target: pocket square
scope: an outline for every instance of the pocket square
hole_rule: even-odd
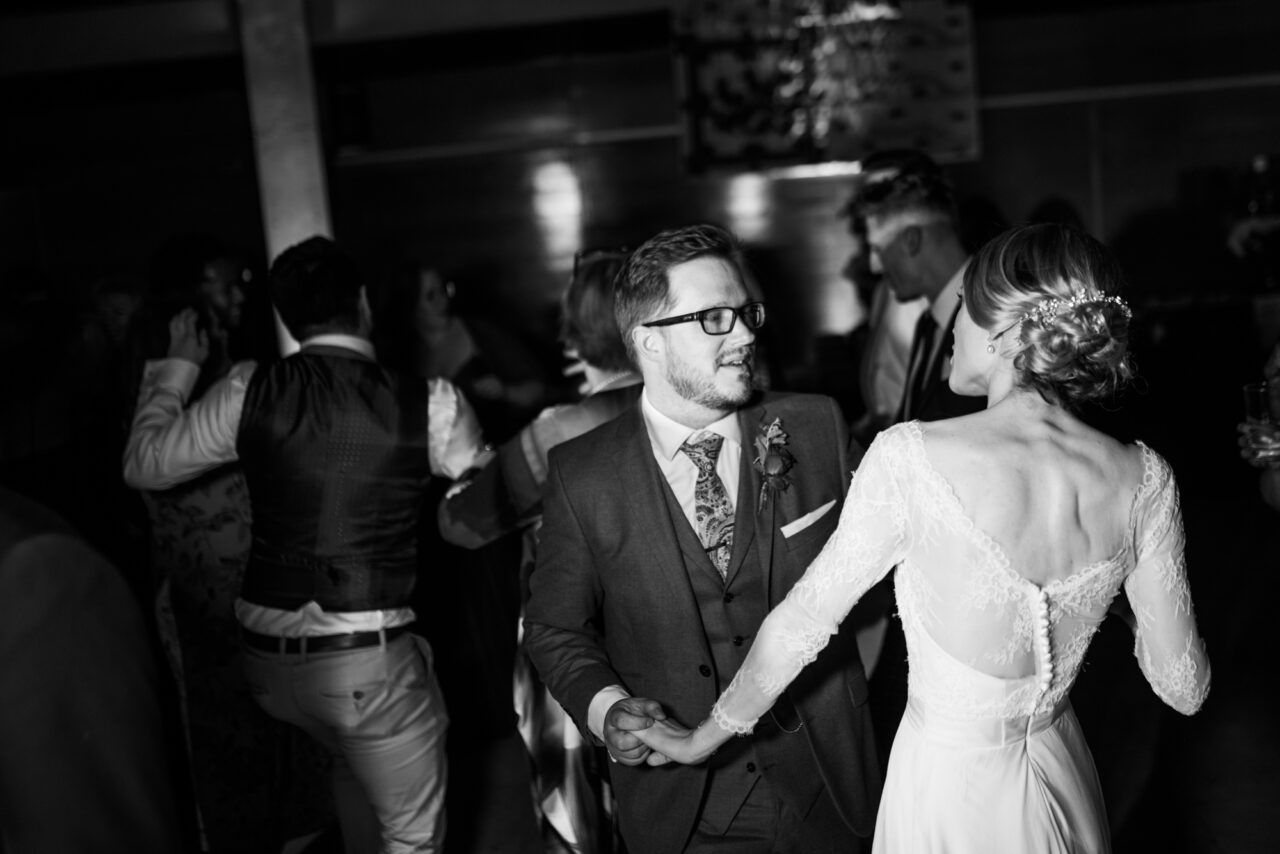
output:
[[[801,517],[782,526],[780,530],[784,538],[789,538],[810,526],[827,513],[837,502],[833,499]]]

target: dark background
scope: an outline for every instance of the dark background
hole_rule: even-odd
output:
[[[973,1],[972,8],[981,136],[979,159],[948,165],[961,197],[986,201],[1008,223],[1022,222],[1046,197],[1064,198],[1125,263],[1136,313],[1134,351],[1143,381],[1106,420],[1117,433],[1140,436],[1172,462],[1182,485],[1193,587],[1215,670],[1214,695],[1196,719],[1161,718],[1162,754],[1141,805],[1117,850],[1260,851],[1280,848],[1268,817],[1280,797],[1275,708],[1269,704],[1269,613],[1277,591],[1277,516],[1258,501],[1255,474],[1236,458],[1234,425],[1241,418],[1240,383],[1256,377],[1280,326],[1280,296],[1264,265],[1239,262],[1224,249],[1227,230],[1245,212],[1254,157],[1280,152],[1280,3],[1258,0],[1165,3]],[[574,249],[637,243],[660,228],[706,219],[722,222],[745,237],[770,304],[769,348],[777,385],[823,387],[843,366],[823,363],[822,335],[848,332],[861,318],[852,288],[839,275],[850,249],[839,210],[850,190],[849,178],[774,179],[725,171],[694,175],[684,168],[670,23],[677,4],[645,0],[436,2],[329,0],[309,4],[314,66],[335,238],[370,266],[408,256],[446,269],[469,305],[528,342],[556,377],[555,313]],[[69,304],[82,299],[90,282],[110,273],[142,274],[155,247],[174,232],[209,231],[237,245],[260,270],[266,263],[249,114],[232,4],[209,0],[6,0],[0,8],[0,289],[34,271]]]

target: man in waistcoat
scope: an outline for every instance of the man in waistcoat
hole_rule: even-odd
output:
[[[748,738],[735,739],[703,766],[652,767],[634,732],[667,715],[689,726],[702,720],[739,667],[764,616],[789,590],[835,529],[853,465],[842,415],[832,399],[817,396],[757,394],[753,387],[754,336],[765,320],[764,305],[751,299],[744,284],[741,254],[731,235],[711,225],[660,232],[632,254],[618,283],[615,310],[624,342],[645,383],[639,403],[616,419],[551,450],[544,494],[544,519],[526,616],[526,648],[551,692],[589,737],[608,748],[620,832],[630,854],[689,852],[850,852],[872,830],[881,780],[865,709],[868,690],[851,631],[843,631]]]
[[[363,279],[354,264],[331,240],[316,236],[283,252],[270,270],[271,297],[285,326],[302,345],[299,352],[270,364],[239,363],[190,407],[185,405],[209,346],[191,311],[177,315],[171,324],[170,358],[148,363],[125,456],[125,480],[136,488],[163,489],[238,459],[248,483],[253,519],[251,555],[235,611],[241,625],[246,672],[257,701],[269,715],[302,728],[332,751],[335,796],[346,852],[438,852],[443,838],[446,715],[427,642],[408,631],[415,615],[407,605],[415,580],[417,524],[431,473],[427,382],[387,371],[376,362],[370,340],[372,322]]]

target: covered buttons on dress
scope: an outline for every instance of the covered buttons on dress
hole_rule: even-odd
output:
[[[1036,705],[1051,688],[1053,677],[1053,664],[1051,650],[1049,611],[1049,596],[1046,590],[1039,589],[1035,601],[1035,645],[1037,649],[1039,681],[1036,696]]]

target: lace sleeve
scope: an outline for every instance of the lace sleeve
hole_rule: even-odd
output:
[[[1186,571],[1184,552],[1185,542],[1177,485],[1167,463],[1144,446],[1146,468],[1139,510],[1135,567],[1125,582],[1125,590],[1136,616],[1135,653],[1142,671],[1155,692],[1163,701],[1183,714],[1193,714],[1200,708],[1209,692],[1210,666],[1204,644],[1198,633]]]
[[[744,663],[712,710],[712,719],[724,730],[740,734],[750,732],[756,720],[770,708],[779,694],[827,644],[841,622],[861,596],[899,561],[905,548],[905,510],[898,469],[906,458],[905,434],[897,427],[880,435],[871,446],[854,477],[836,531],[796,585],[764,621]]]

